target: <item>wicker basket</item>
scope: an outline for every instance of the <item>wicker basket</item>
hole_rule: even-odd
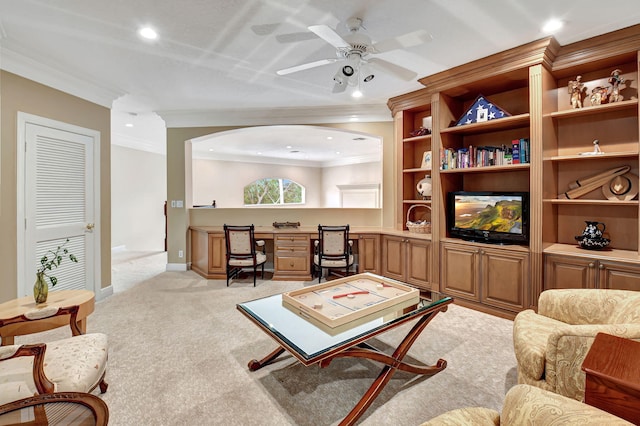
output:
[[[408,209],[407,214],[407,220],[406,224],[409,232],[427,234],[431,233],[432,229],[431,222],[422,221],[420,222],[414,222],[410,220],[410,216],[413,209],[417,207],[423,207],[427,208],[431,211],[431,206],[420,204],[416,204],[418,205],[413,205]]]

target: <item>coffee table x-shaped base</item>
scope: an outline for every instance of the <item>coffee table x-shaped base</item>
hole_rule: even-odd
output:
[[[425,328],[438,312],[443,312],[447,310],[447,305],[453,301],[451,300],[422,312],[418,315],[409,317],[404,321],[397,322],[388,327],[365,336],[351,343],[349,347],[341,348],[327,353],[326,357],[311,363],[302,363],[309,366],[317,362],[321,368],[327,367],[333,359],[350,357],[370,359],[384,364],[381,372],[349,414],[340,422],[340,426],[353,425],[374,401],[394,375],[399,370],[419,375],[432,376],[446,368],[447,362],[440,358],[434,366],[425,366],[406,363],[403,360],[411,347]],[[397,326],[405,322],[416,318],[419,315],[419,321],[413,326],[391,355],[386,354],[365,342],[373,336]],[[261,360],[252,360],[247,364],[250,370],[254,372],[273,361],[286,351],[290,352],[299,359],[299,355],[276,336],[272,335],[282,345]]]

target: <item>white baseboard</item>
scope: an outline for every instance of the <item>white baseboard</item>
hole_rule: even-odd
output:
[[[187,264],[185,263],[167,263],[166,271],[172,271],[176,272],[187,271]]]
[[[114,292],[112,287],[114,286],[110,285],[108,287],[102,288],[96,293],[95,298],[96,296],[96,301],[100,301],[105,299],[110,296],[112,296]]]

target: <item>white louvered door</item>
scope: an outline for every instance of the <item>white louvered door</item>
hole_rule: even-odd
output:
[[[23,287],[20,292],[24,295],[31,294],[36,271],[43,255],[69,240],[65,247],[78,258],[78,263],[72,263],[66,255],[61,265],[49,273],[57,278],[57,285],[49,291],[68,289],[86,289],[94,291],[96,258],[95,248],[95,236],[96,215],[94,204],[94,160],[95,138],[88,135],[27,122],[24,129],[26,147],[25,152],[24,185],[25,221],[24,246],[25,250]]]

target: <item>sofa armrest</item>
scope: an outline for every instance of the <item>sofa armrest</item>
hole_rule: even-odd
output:
[[[599,324],[597,325],[586,325],[566,326],[552,333],[547,341],[545,368],[545,378],[547,383],[560,394],[579,400],[584,399],[585,374],[581,369],[582,364],[595,338],[596,334],[601,332],[640,341],[640,324]]]
[[[578,424],[582,426],[626,426],[632,424],[611,414],[586,404],[534,386],[521,384],[513,387],[507,392],[504,402],[500,420],[500,425],[523,425],[527,424],[542,425]]]

